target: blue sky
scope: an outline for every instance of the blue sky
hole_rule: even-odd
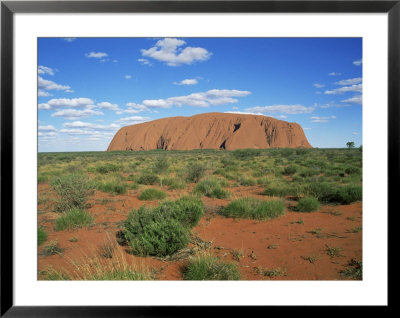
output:
[[[39,152],[56,151],[102,151],[106,149],[114,134],[121,127],[170,116],[188,116],[208,112],[235,112],[260,114],[291,122],[297,122],[302,126],[309,141],[313,147],[328,148],[345,147],[347,141],[354,141],[357,147],[362,144],[362,38],[38,38],[38,116]]]

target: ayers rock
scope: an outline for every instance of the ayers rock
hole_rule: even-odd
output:
[[[299,147],[306,148],[312,148],[307,139],[301,126],[296,123],[291,123],[266,116],[228,113],[205,113],[188,117],[179,116],[159,119],[139,124],[123,127],[116,133],[109,146],[107,151],[122,150],[134,150],[132,151],[157,149],[172,150],[213,149],[224,149],[231,150],[249,148],[295,148]]]

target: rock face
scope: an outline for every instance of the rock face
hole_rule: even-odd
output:
[[[106,151],[123,150],[134,150],[132,151],[159,149],[170,150],[215,149],[224,149],[231,150],[249,148],[303,148],[312,148],[307,139],[301,126],[296,123],[291,123],[264,116],[224,113],[206,113],[188,117],[170,117],[124,127],[117,132]]]

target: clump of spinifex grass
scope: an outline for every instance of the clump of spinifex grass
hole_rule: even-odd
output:
[[[208,254],[204,254],[193,257],[183,271],[183,278],[186,280],[240,280],[240,273],[236,264],[234,263],[229,263],[220,261],[216,258]]]
[[[156,189],[150,188],[145,190],[144,190],[139,197],[140,200],[160,200],[166,198],[166,193],[163,191]]]
[[[320,207],[320,205],[318,199],[313,197],[307,197],[300,199],[297,206],[296,205],[296,210],[300,212],[310,212],[318,210]]]
[[[82,174],[71,174],[53,179],[51,186],[55,191],[57,195],[58,199],[56,206],[56,210],[61,212],[76,208],[80,209],[84,209],[89,198],[94,192],[94,186],[87,176]]]
[[[147,173],[143,173],[145,174],[140,175],[137,181],[140,184],[148,185],[152,185],[156,184],[160,182],[160,178],[155,174]]]
[[[71,265],[69,270],[63,268],[56,270],[53,268],[47,268],[46,270],[39,272],[39,280],[111,280],[115,281],[124,280],[152,280],[156,279],[151,271],[145,266],[141,264],[130,262],[126,259],[126,254],[123,248],[116,246],[113,249],[112,258],[101,255],[98,248],[89,249],[89,253],[81,251],[82,254],[72,259],[64,255],[64,257]],[[105,241],[104,245],[114,245],[114,243]]]
[[[197,183],[205,174],[206,170],[206,168],[203,164],[199,163],[195,162],[197,163],[192,163],[187,166],[187,177],[188,181]]]
[[[57,241],[51,241],[50,243],[45,246],[44,246],[40,255],[49,256],[57,254],[62,254],[63,250],[59,245]]]
[[[285,207],[284,203],[280,200],[272,200],[268,201],[260,200],[253,198],[246,197],[232,201],[221,211],[221,214],[227,217],[238,218],[243,218],[265,220],[272,219],[283,215],[285,211]]]
[[[161,203],[156,207],[143,206],[138,209],[130,212],[124,226],[124,235],[134,254],[145,256],[147,255],[158,256],[164,256],[171,255],[187,245],[190,240],[190,234],[189,229],[197,224],[204,211],[204,206],[199,198],[187,196],[189,197],[183,197],[175,201],[166,201]]]
[[[356,280],[362,280],[363,271],[362,268],[362,261],[360,260],[351,259],[349,263],[345,266],[347,267],[346,269],[339,272],[342,276]]]
[[[47,240],[47,234],[43,228],[42,227],[38,227],[38,245],[40,245]]]
[[[229,196],[229,192],[225,191],[222,187],[219,181],[215,178],[208,178],[199,182],[194,189],[194,193],[204,195],[208,197],[215,198],[223,199],[228,197]]]
[[[66,212],[56,220],[56,225],[55,227],[56,231],[62,231],[68,229],[78,228],[92,224],[93,220],[93,217],[89,213],[79,209],[72,209]]]

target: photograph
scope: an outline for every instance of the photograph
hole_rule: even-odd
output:
[[[363,97],[363,37],[174,37],[37,37],[37,225],[37,281],[135,281],[363,281]]]

